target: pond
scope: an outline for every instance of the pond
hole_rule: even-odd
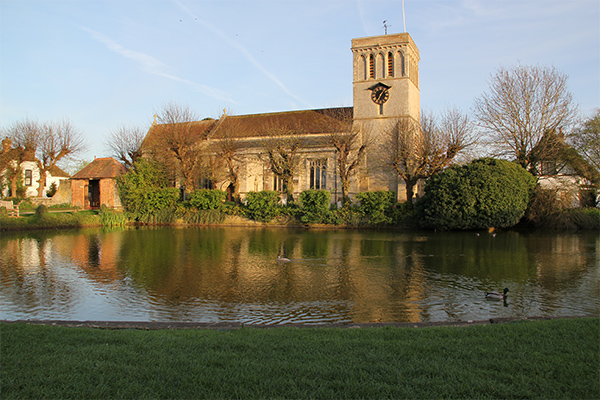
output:
[[[436,233],[357,230],[312,230],[217,227],[180,228],[166,227],[20,232],[3,232],[0,241],[0,319],[59,319],[63,320],[232,322],[263,324],[355,322],[422,322],[479,320],[497,317],[562,316],[594,316],[600,314],[600,236],[598,232],[574,233],[536,233],[500,232],[496,235],[471,232]],[[484,298],[484,291],[499,290],[510,288],[507,301],[492,301]],[[278,262],[278,254],[284,254],[290,261]]]

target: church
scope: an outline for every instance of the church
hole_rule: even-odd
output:
[[[365,191],[390,190],[398,194],[398,201],[405,200],[404,183],[389,164],[387,155],[390,145],[389,136],[395,124],[402,120],[418,124],[420,112],[419,69],[419,50],[408,33],[385,35],[352,39],[353,85],[353,107],[346,107],[246,115],[228,115],[224,112],[220,118],[197,121],[174,121],[170,123],[153,123],[147,134],[142,147],[144,155],[170,161],[173,184],[187,189],[213,188],[227,191],[230,197],[237,196],[243,199],[246,193],[253,191],[273,190],[297,197],[302,191],[310,189],[326,189],[332,194],[332,201],[339,203],[344,195],[353,198],[356,193]]]

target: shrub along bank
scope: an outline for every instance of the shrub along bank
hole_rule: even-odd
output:
[[[228,216],[236,216],[263,223],[284,224],[320,224],[349,227],[388,227],[410,229],[422,228],[451,230],[464,229],[509,228],[515,226],[560,229],[600,229],[600,210],[595,208],[583,209],[567,209],[545,191],[535,187],[535,178],[515,163],[487,158],[462,166],[453,167],[432,177],[427,183],[425,194],[416,204],[395,204],[395,192],[387,191],[361,192],[356,195],[355,204],[340,208],[331,204],[331,193],[324,190],[308,190],[301,193],[297,202],[281,205],[280,192],[270,191],[248,192],[243,202],[226,202],[226,192],[219,190],[198,190],[188,194],[186,201],[180,201],[180,191],[169,186],[165,173],[159,164],[147,161],[141,162],[136,169],[119,177],[120,194],[127,211],[123,213],[104,207],[97,212],[88,211],[79,213],[52,215],[43,211],[29,218],[8,218],[6,211],[0,212],[0,224],[3,229],[94,225],[121,226],[128,224],[223,224]]]

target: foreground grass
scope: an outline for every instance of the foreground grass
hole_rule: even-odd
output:
[[[586,318],[461,327],[331,329],[319,328],[299,328],[216,330],[106,330],[18,324],[1,324],[2,399],[23,398],[297,398],[561,398],[599,399],[599,318]]]

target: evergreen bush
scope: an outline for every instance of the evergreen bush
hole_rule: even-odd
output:
[[[513,226],[518,223],[525,213],[531,195],[537,182],[533,176],[516,163],[489,158],[483,158],[462,166],[454,166],[434,176],[428,180],[424,196],[419,204],[420,223],[423,227],[447,230],[462,229],[504,228]]]
[[[36,219],[42,219],[48,212],[48,210],[46,206],[42,204],[36,208],[35,215]]]
[[[253,220],[266,222],[270,221],[279,214],[279,210],[280,192],[265,190],[263,191],[247,193],[246,200],[247,216]]]
[[[219,210],[223,207],[223,203],[226,199],[227,193],[224,191],[216,189],[212,190],[208,189],[201,189],[193,192],[191,198],[190,196],[189,204],[194,207],[198,208],[200,210]]]
[[[159,162],[148,160],[139,160],[128,173],[121,175],[117,178],[117,182],[121,199],[128,212],[130,212],[134,218],[143,222],[159,220],[163,223],[162,221],[170,218],[165,218],[165,213],[173,212],[175,208],[181,192],[176,188],[168,187],[168,179],[164,168]]]
[[[367,192],[361,192],[356,195],[356,197],[360,202],[359,210],[366,216],[367,216],[372,224],[390,224],[392,220],[391,216],[392,208],[395,202],[396,193],[392,191],[371,191]]]
[[[319,223],[325,221],[329,212],[331,193],[325,190],[306,190],[301,193],[299,198],[301,213],[300,220],[305,223]]]
[[[56,182],[52,182],[52,183],[47,191],[46,196],[50,198],[54,196],[57,192],[58,191],[58,187],[56,184]]]

